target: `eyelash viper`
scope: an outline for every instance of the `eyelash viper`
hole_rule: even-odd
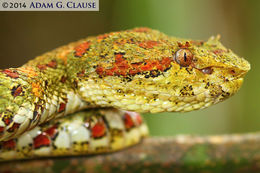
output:
[[[56,49],[35,58],[19,68],[12,68],[0,70],[0,142],[0,156],[1,160],[21,159],[48,156],[57,156],[100,153],[114,151],[135,144],[148,134],[148,130],[140,115],[133,112],[183,112],[206,108],[235,94],[241,86],[244,76],[250,69],[250,64],[244,59],[239,57],[230,50],[224,47],[219,41],[219,36],[210,38],[207,42],[201,41],[177,38],[168,36],[156,30],[145,28],[136,28],[129,30],[109,33],[93,37],[89,37]],[[84,112],[78,112],[87,108]]]

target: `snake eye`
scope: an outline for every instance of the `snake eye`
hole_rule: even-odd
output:
[[[189,50],[185,48],[186,49],[179,49],[175,54],[174,60],[181,66],[184,67],[186,67],[190,65],[193,59],[193,55],[190,50]]]

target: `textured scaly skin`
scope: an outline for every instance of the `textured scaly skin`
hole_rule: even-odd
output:
[[[38,157],[69,156],[74,155],[95,154],[116,151],[128,147],[137,143],[144,137],[148,135],[148,129],[145,123],[144,124],[141,117],[138,113],[108,108],[109,109],[92,109],[87,111],[75,113],[62,118],[56,119],[43,125],[35,127],[35,128],[23,134],[17,138],[12,139],[0,143],[1,148],[0,157],[1,161],[5,160],[26,159]]]
[[[11,68],[0,71],[0,141],[7,141],[17,137],[38,125],[48,121],[86,108],[113,107],[124,110],[140,112],[185,112],[208,107],[225,99],[236,93],[241,86],[244,76],[250,69],[250,65],[246,60],[235,55],[230,49],[226,49],[219,41],[219,37],[211,37],[207,42],[170,37],[158,31],[147,28],[136,28],[131,30],[110,33],[94,37],[90,37],[59,48],[38,57],[19,68]]]

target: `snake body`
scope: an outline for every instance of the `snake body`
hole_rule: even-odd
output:
[[[140,115],[133,112],[183,112],[206,108],[235,94],[241,86],[244,76],[250,69],[250,64],[244,59],[239,57],[230,50],[224,47],[219,41],[219,37],[211,37],[207,42],[171,37],[158,31],[147,28],[135,28],[130,30],[109,33],[80,40],[61,47],[37,57],[21,67],[0,70],[0,138],[1,144],[0,158],[4,160],[30,158],[34,157],[91,154],[114,151],[137,143],[144,136],[148,135],[148,130]],[[84,109],[88,109],[79,113],[74,113]],[[120,111],[115,109],[126,110],[128,111]]]

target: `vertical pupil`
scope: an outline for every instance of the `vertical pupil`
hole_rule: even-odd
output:
[[[184,60],[186,63],[187,60],[187,56],[185,51],[184,53]]]

